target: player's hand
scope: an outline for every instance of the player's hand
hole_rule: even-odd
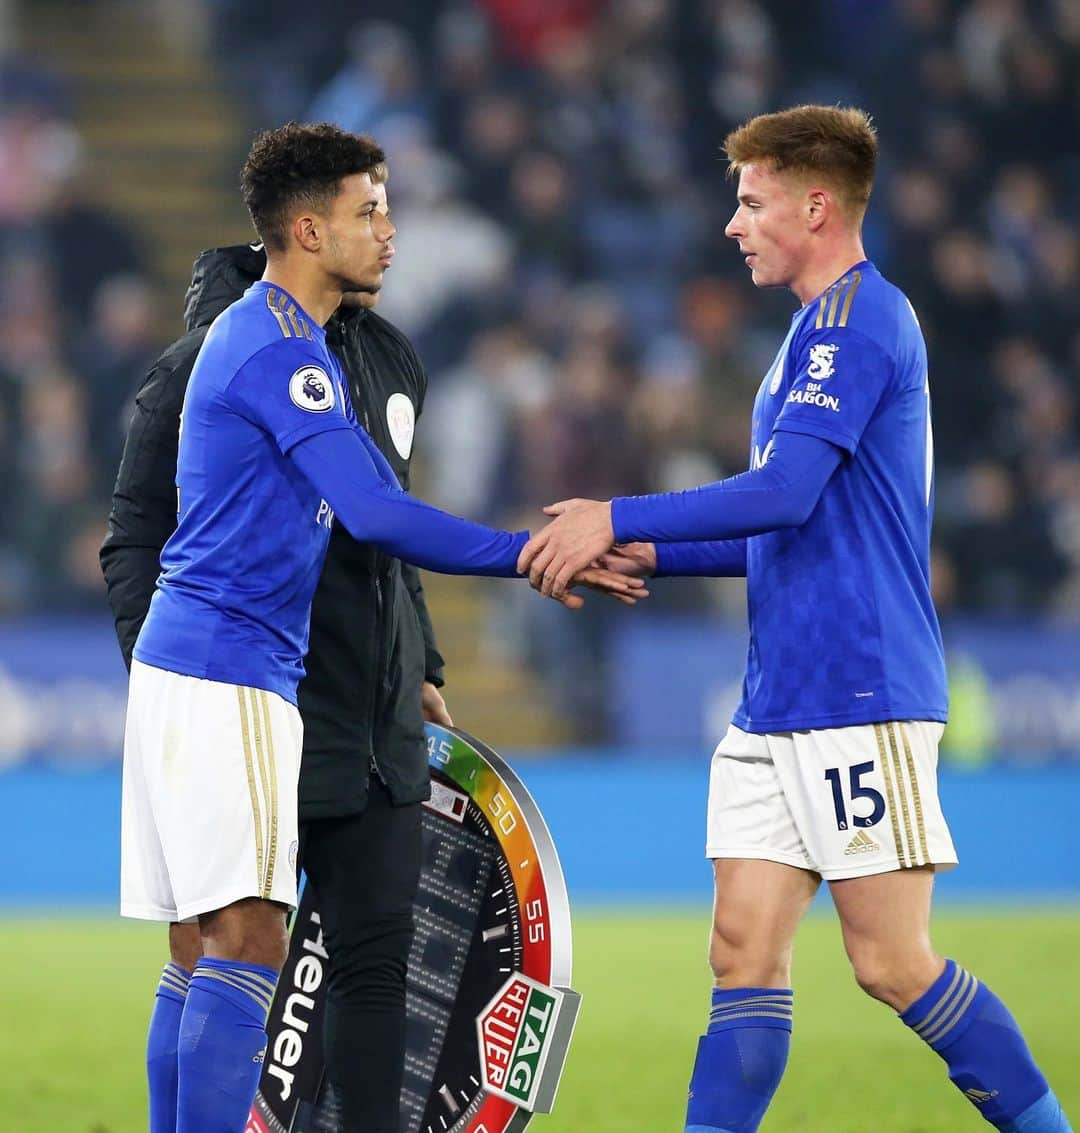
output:
[[[565,598],[577,597],[582,605],[584,600],[573,593],[573,588],[585,587],[610,596],[628,605],[634,605],[639,601],[649,597],[649,592],[645,585],[644,580],[608,570],[595,564],[575,575]]]
[[[553,600],[558,601],[568,609],[574,610],[579,609],[586,603],[583,596],[575,592],[577,587],[586,587],[609,595],[629,605],[634,605],[638,600],[650,596],[643,580],[631,578],[607,571],[594,564],[574,577],[565,592],[561,596],[552,595]]]
[[[616,544],[610,551],[599,557],[597,565],[611,572],[637,578],[652,577],[657,569],[657,558],[655,542],[635,542],[624,544]]]
[[[423,717],[426,722],[447,726],[453,726],[453,721],[449,713],[444,699],[437,686],[430,682],[425,680],[422,685],[422,703]]]
[[[551,523],[531,538],[522,550],[516,567],[520,575],[528,572],[531,585],[545,596],[563,601],[573,578],[589,567],[602,554],[610,550],[614,542],[610,501],[574,499],[551,504],[543,509],[545,514],[555,517]]]

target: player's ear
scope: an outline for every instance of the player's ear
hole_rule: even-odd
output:
[[[308,213],[299,215],[292,221],[292,232],[295,239],[305,251],[317,252],[321,245],[321,226],[314,215]]]
[[[835,207],[835,203],[831,195],[827,190],[818,188],[808,190],[805,206],[807,220],[811,231],[817,231],[824,223],[830,210]]]

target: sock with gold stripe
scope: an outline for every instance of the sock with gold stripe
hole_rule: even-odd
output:
[[[943,974],[922,997],[901,1014],[900,1019],[934,1049],[948,1065],[950,1078],[989,1123],[1005,1133],[1072,1133],[1046,1079],[1034,1061],[1017,1024],[1003,1002],[993,992],[952,960],[948,960]]]
[[[245,1128],[261,1072],[267,1040],[265,1024],[277,981],[277,972],[265,966],[202,957],[192,976],[180,1026],[178,1049],[179,1074],[176,1133],[234,1133]]]
[[[170,961],[164,968],[155,996],[155,1003],[148,1030],[146,1059],[149,1100],[149,1133],[176,1133],[178,1063],[177,1058],[179,1028],[191,975],[177,963]]]
[[[793,992],[789,989],[761,988],[713,989],[709,1028],[699,1041],[690,1087],[685,1133],[755,1133],[780,1082],[788,1057],[793,1011]]]

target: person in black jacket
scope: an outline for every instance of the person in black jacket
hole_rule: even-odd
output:
[[[356,540],[337,524],[313,604],[306,678],[298,691],[305,736],[299,788],[300,862],[318,897],[329,964],[324,1043],[328,1070],[347,1131],[396,1133],[405,1044],[405,977],[420,864],[420,803],[430,796],[424,720],[451,724],[441,693],[443,670],[417,569]],[[101,560],[120,644],[127,666],[157,581],[161,549],[176,527],[176,469],[180,411],[195,359],[213,319],[262,275],[266,260],[260,245],[205,251],[196,262],[184,312],[188,332],[163,353],[139,390],[114,493]],[[327,343],[343,364],[355,412],[407,490],[414,424],[426,396],[427,374],[404,334],[370,309],[378,296],[350,293],[327,327]],[[191,972],[202,948],[197,924],[170,925],[172,961]],[[385,209],[385,173],[378,190]]]

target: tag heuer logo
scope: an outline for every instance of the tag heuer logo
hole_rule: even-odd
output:
[[[534,1108],[551,1038],[560,1007],[561,993],[516,973],[507,982],[477,1019],[481,1063],[485,1087],[530,1111]]]
[[[810,359],[808,370],[809,379],[816,382],[821,382],[832,376],[834,372],[833,359],[839,347],[834,344],[817,344],[811,346],[809,351]]]

